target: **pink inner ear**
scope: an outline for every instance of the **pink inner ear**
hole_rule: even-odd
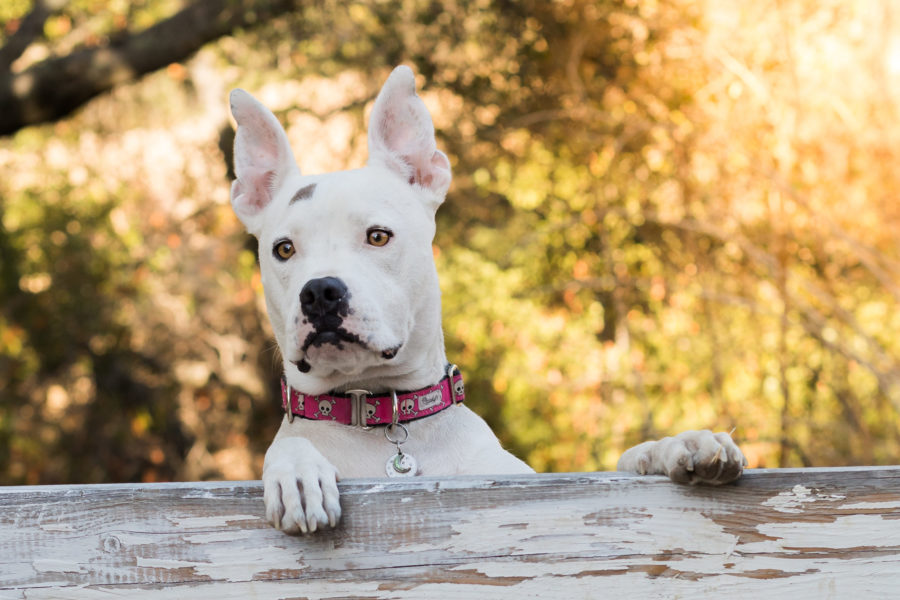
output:
[[[423,185],[432,189],[445,189],[450,186],[451,174],[451,168],[449,160],[443,152],[436,150],[432,155],[428,167],[428,183],[422,182]]]
[[[411,185],[420,185],[435,192],[444,193],[449,185],[451,177],[449,162],[443,154],[436,150],[433,122],[424,102],[416,95],[413,73],[407,68],[398,67],[391,75],[377,98],[371,119],[369,136],[370,162],[379,163],[398,174]]]
[[[235,90],[231,96],[231,108],[238,125],[234,144],[234,164],[236,179],[232,186],[232,205],[238,214],[245,217],[255,216],[271,202],[275,189],[289,172],[296,170],[290,148],[282,126],[271,112],[246,92]]]
[[[252,215],[261,211],[270,202],[272,192],[271,188],[275,175],[275,170],[247,167],[240,178],[235,180],[232,187],[232,201],[236,209],[240,210],[244,215]]]
[[[397,110],[407,110],[406,119],[398,119],[394,111],[386,111],[379,124],[379,133],[384,146],[388,149],[391,160],[390,167],[404,175],[410,185],[418,184],[431,189],[444,188],[450,184],[450,166],[446,155],[434,149],[434,138],[422,136],[423,125],[416,120],[420,117],[412,108],[407,106]],[[431,128],[427,127],[429,135]]]
[[[451,170],[449,161],[443,153],[439,151],[435,151],[432,155],[431,160],[415,166],[415,175],[409,178],[410,185],[415,184],[434,190],[444,190],[449,186],[451,178]]]
[[[379,121],[376,134],[387,153],[383,157],[389,167],[406,177],[411,186],[416,182],[415,148],[413,146],[414,133],[406,122],[397,118],[394,111],[386,110]]]

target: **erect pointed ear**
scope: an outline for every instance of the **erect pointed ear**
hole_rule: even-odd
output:
[[[368,135],[369,157],[368,163],[385,167],[397,173],[412,185],[417,185],[438,194],[440,203],[448,188],[452,177],[449,160],[444,153],[436,149],[433,124],[429,112],[420,98],[416,95],[414,74],[408,66],[397,66],[390,75],[376,99],[370,118]]]
[[[234,169],[236,178],[232,185],[231,198],[233,209],[251,233],[256,234],[260,226],[261,214],[271,202],[276,192],[289,174],[300,174],[283,128],[271,111],[244,90],[236,89],[230,93],[231,112],[238,124],[234,147]]]

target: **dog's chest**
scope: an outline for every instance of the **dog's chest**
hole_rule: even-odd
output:
[[[401,451],[414,457],[418,466],[416,475],[433,476],[453,475],[472,471],[471,459],[466,457],[470,449],[478,445],[478,428],[465,427],[466,416],[475,414],[463,407],[454,407],[445,412],[408,423],[409,437],[401,446]],[[387,462],[397,455],[397,446],[386,438],[384,426],[367,429],[324,421],[314,421],[295,419],[291,426],[296,428],[296,434],[306,438],[336,467],[343,478],[370,477],[384,477]]]

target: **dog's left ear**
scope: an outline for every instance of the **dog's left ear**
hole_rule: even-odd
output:
[[[234,144],[234,166],[236,178],[232,185],[232,206],[238,216],[252,234],[257,235],[261,224],[261,217],[264,210],[271,202],[281,185],[289,175],[300,173],[283,128],[273,113],[244,90],[236,89],[231,92],[229,99],[232,113],[238,125]]]
[[[408,66],[398,66],[391,74],[377,97],[370,119],[368,132],[369,164],[383,166],[398,174],[411,185],[417,185],[436,194],[435,208],[442,202],[452,179],[450,163],[447,156],[436,148],[433,122],[426,106],[416,94],[414,74]]]

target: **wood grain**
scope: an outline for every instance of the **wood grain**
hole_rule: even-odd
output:
[[[299,537],[286,536],[265,524],[260,482],[221,482],[0,488],[0,598],[108,598],[116,595],[155,599],[210,598],[512,598],[679,598],[728,594],[730,598],[895,598],[900,596],[900,467],[857,468],[750,471],[736,484],[718,488],[678,486],[662,478],[609,473],[396,480],[351,480],[340,483],[344,518],[338,529]]]

